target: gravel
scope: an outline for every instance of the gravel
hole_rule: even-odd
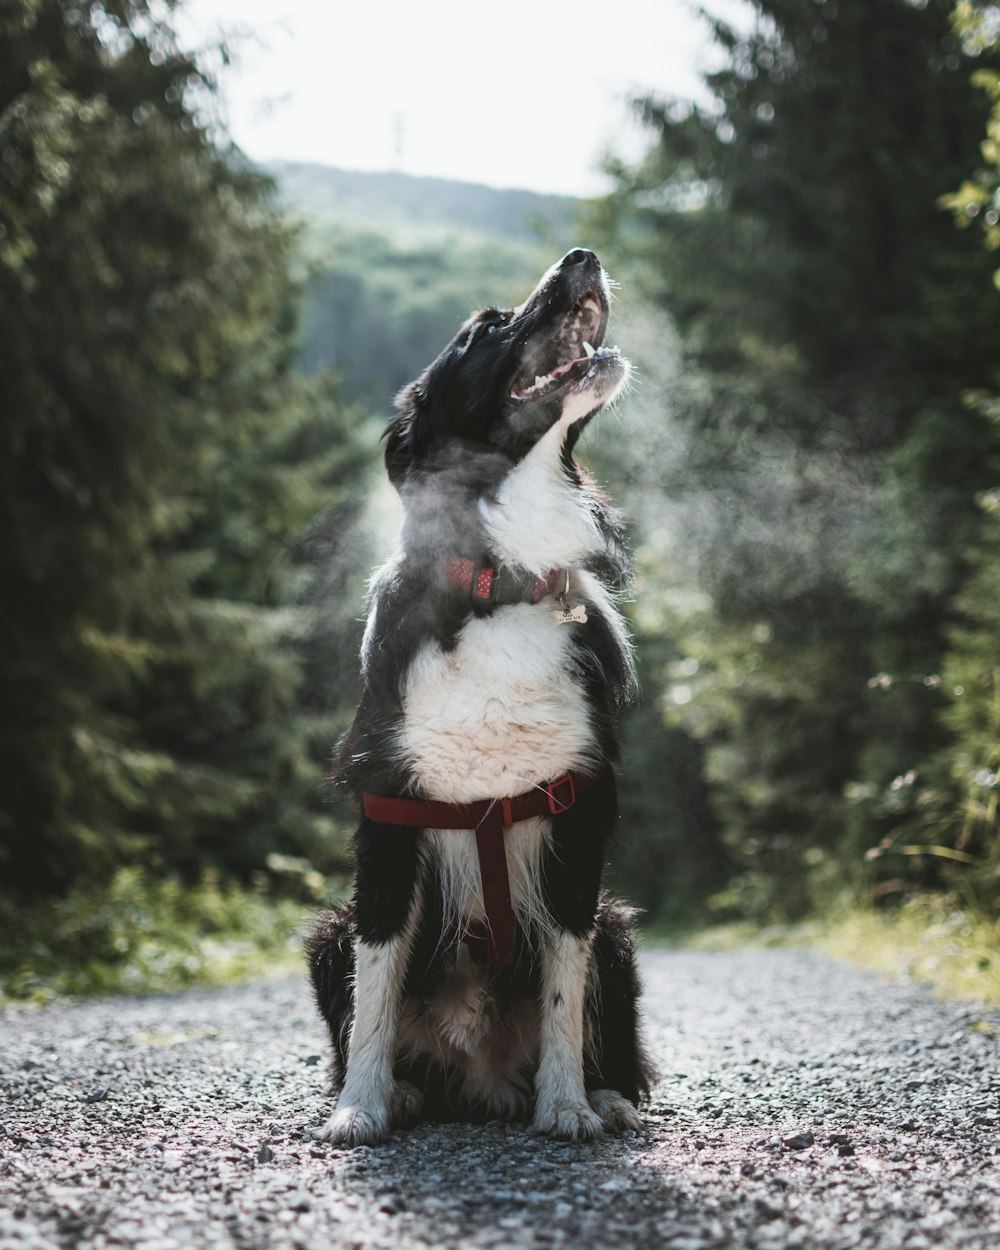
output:
[[[664,1075],[646,1115],[648,1131],[586,1146],[532,1139],[521,1124],[419,1126],[378,1148],[334,1149],[312,1136],[327,1112],[324,1035],[303,980],[278,981],[170,996],[93,1001],[0,1015],[0,1247],[165,1250],[312,1250],[425,1247],[473,1248],[662,1247],[666,1250],[902,1250],[993,1250],[1000,1245],[1000,1015],[936,1001],[920,988],[897,984],[798,952],[646,953],[648,1035]]]

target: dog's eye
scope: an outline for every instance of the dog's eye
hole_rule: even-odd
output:
[[[470,347],[475,343],[504,329],[506,324],[506,319],[498,315],[489,321],[481,321],[472,328],[466,341],[466,346]]]

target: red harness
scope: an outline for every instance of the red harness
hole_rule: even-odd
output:
[[[515,930],[504,841],[504,829],[538,815],[557,815],[571,808],[580,796],[605,774],[603,769],[596,774],[568,773],[543,787],[512,797],[457,804],[418,799],[389,797],[363,793],[363,811],[368,818],[382,824],[422,828],[475,831],[486,918],[486,934],[463,931],[460,938],[472,946],[474,958],[491,966],[507,965],[513,961]]]

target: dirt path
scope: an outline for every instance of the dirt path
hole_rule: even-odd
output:
[[[0,1247],[135,1247],[144,1250],[251,1248],[490,1247],[663,1247],[667,1250],[846,1250],[850,1247],[993,1250],[1000,1244],[1000,1017],[935,1002],[926,994],[796,952],[707,954],[652,952],[645,957],[648,1032],[664,1074],[648,1114],[648,1133],[582,1147],[536,1140],[517,1125],[418,1127],[380,1148],[341,1152],[316,1141],[310,1133],[325,1115],[323,1035],[303,982],[278,982],[148,999],[108,1000],[0,1016]]]

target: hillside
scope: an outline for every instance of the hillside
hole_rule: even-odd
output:
[[[285,206],[314,224],[334,219],[342,223],[353,222],[372,228],[454,228],[531,243],[546,235],[564,233],[573,219],[577,202],[571,198],[514,189],[498,189],[479,184],[411,175],[394,171],[374,173],[344,170],[310,163],[274,162],[266,167],[277,179]]]
[[[305,245],[311,272],[298,364],[307,374],[329,368],[341,376],[347,398],[360,398],[384,415],[395,390],[414,377],[442,349],[471,309],[489,304],[510,306],[524,298],[546,267],[577,242],[574,221],[580,204],[569,198],[396,173],[361,173],[308,164],[274,163],[267,168],[277,178],[280,200],[288,211],[305,222]]]

